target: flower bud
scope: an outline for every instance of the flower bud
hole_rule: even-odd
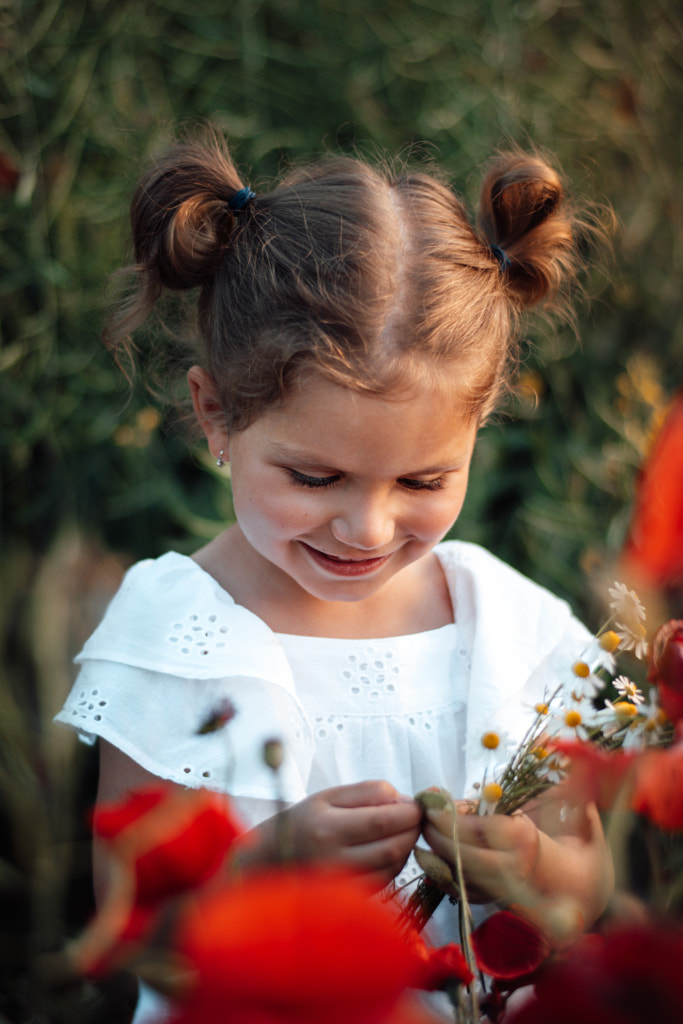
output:
[[[263,759],[266,765],[274,771],[278,771],[283,762],[284,754],[284,748],[282,743],[277,737],[264,742],[263,753]]]

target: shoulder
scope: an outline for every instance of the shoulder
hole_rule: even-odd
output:
[[[477,586],[486,590],[502,586],[509,592],[520,591],[524,594],[533,595],[540,600],[546,600],[550,603],[564,603],[549,591],[479,545],[469,542],[453,540],[443,542],[435,547],[435,551],[449,580],[456,575],[471,578]]]
[[[444,570],[456,613],[461,623],[468,622],[479,635],[482,629],[493,630],[488,637],[505,638],[514,646],[533,647],[537,655],[545,656],[553,647],[555,642],[569,630],[574,643],[577,639],[584,640],[588,634],[584,627],[576,620],[568,603],[478,545],[461,541],[445,541],[435,549]]]
[[[228,665],[232,674],[252,674],[262,662],[281,661],[282,655],[274,634],[262,620],[241,606],[206,572],[192,558],[171,552],[157,559],[140,561],[128,571],[119,590],[111,602],[100,625],[87,642],[76,661],[101,660],[118,662],[154,671],[162,671],[194,678],[209,678],[225,674]]]

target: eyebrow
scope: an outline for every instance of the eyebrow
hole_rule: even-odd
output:
[[[333,464],[327,462],[327,460],[316,456],[315,453],[285,446],[276,441],[271,441],[268,446],[270,456],[285,462],[296,462],[305,466],[333,469]],[[454,460],[454,464],[437,465],[422,468],[401,474],[401,477],[436,475],[459,470],[468,457],[465,453],[461,459]],[[335,472],[345,472],[341,469],[334,469]]]

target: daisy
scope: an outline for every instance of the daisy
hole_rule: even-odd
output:
[[[572,667],[573,679],[571,685],[567,684],[567,688],[570,688],[571,697],[576,701],[579,702],[585,698],[592,699],[604,688],[604,681],[594,674],[587,662],[582,660],[577,660]]]
[[[626,585],[616,581],[613,586],[607,589],[611,598],[610,607],[616,619],[624,619],[631,621],[644,622],[646,615],[644,607],[635,592],[628,589]]]
[[[633,681],[624,675],[620,675],[613,681],[613,685],[619,695],[623,698],[637,704],[643,704],[645,699],[642,692]]]
[[[662,741],[662,734],[668,723],[668,719],[659,706],[656,691],[651,689],[647,702],[637,707],[638,713],[625,735],[623,745],[625,749],[634,748],[640,749],[647,746],[658,746]]]
[[[513,742],[508,732],[497,729],[493,729],[482,734],[480,739],[481,745],[488,753],[489,761],[499,762],[506,762],[516,746]]]
[[[615,632],[619,638],[621,650],[632,651],[637,659],[642,659],[647,655],[648,647],[644,623],[646,616],[645,610],[636,593],[628,589],[625,584],[617,582],[608,590],[611,598],[610,606],[615,618]]]
[[[633,651],[634,656],[639,659],[643,659],[647,655],[648,649],[645,627],[640,623],[633,623],[633,624],[617,622],[615,626],[620,639],[621,648],[626,651]]]
[[[494,813],[497,805],[503,794],[503,790],[499,783],[495,782],[486,783],[482,788],[478,811],[480,815]]]
[[[575,707],[561,708],[553,717],[553,721],[548,733],[554,738],[569,738],[576,739],[578,738],[587,739],[588,737],[583,713]]]

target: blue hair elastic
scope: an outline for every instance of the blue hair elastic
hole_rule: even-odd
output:
[[[248,187],[244,187],[237,192],[228,200],[227,205],[232,212],[236,212],[242,210],[256,194]]]
[[[510,259],[503,249],[496,245],[491,245],[490,250],[495,257],[499,265],[501,275],[505,273],[510,269],[511,265]]]

